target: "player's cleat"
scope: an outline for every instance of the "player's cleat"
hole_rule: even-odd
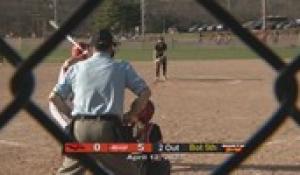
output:
[[[167,79],[166,75],[165,77],[164,75],[162,78],[163,81],[166,81]]]

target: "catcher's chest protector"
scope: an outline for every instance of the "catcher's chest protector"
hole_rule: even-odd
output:
[[[145,163],[147,174],[148,175],[170,175],[171,173],[171,165],[169,160],[163,158],[160,160],[147,160]],[[146,131],[144,137],[144,138],[146,142],[155,143],[162,142],[163,139],[162,134],[160,128],[157,124],[151,123],[150,123],[145,127]]]
[[[150,123],[146,125],[143,131],[142,130],[138,136],[138,142],[153,143],[163,142],[162,141],[163,139],[162,134],[160,128],[157,124],[151,123]]]

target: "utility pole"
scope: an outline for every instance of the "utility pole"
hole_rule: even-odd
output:
[[[53,0],[53,4],[54,14],[54,21],[58,22],[57,11],[57,0]]]
[[[266,19],[267,9],[266,11],[267,6],[267,2],[266,1],[268,0],[262,0],[262,18],[263,22],[262,29],[265,30],[266,30]]]
[[[231,0],[227,0],[227,6],[229,13],[231,10]]]
[[[141,27],[142,37],[144,40],[145,32],[145,0],[140,0],[141,15]]]
[[[287,11],[286,16],[288,17],[292,17],[293,16],[293,12],[291,8],[292,6],[291,7],[292,4],[290,0],[286,0],[286,7]]]

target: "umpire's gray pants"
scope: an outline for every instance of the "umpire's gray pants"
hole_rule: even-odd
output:
[[[74,135],[76,139],[80,142],[116,142],[117,138],[115,131],[117,126],[114,122],[110,121],[94,119],[80,119],[75,121],[74,126]],[[99,164],[103,166],[113,174],[116,175],[146,175],[145,170],[139,168],[137,164],[129,160],[126,160],[127,155],[123,154],[93,154]],[[72,158],[68,156],[65,156],[62,166],[59,169],[57,175],[82,175],[85,173],[85,169],[77,160]]]

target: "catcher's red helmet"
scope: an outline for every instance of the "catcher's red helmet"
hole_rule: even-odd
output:
[[[71,50],[71,54],[72,58],[79,59],[86,59],[88,57],[87,53],[88,52],[84,53],[83,54],[84,50],[88,49],[89,45],[83,42],[80,42],[78,43],[81,48],[78,48],[78,47],[74,45]]]
[[[153,116],[155,109],[153,102],[149,100],[146,106],[138,115],[140,121],[145,124],[148,123],[149,123],[149,122],[153,117]]]

